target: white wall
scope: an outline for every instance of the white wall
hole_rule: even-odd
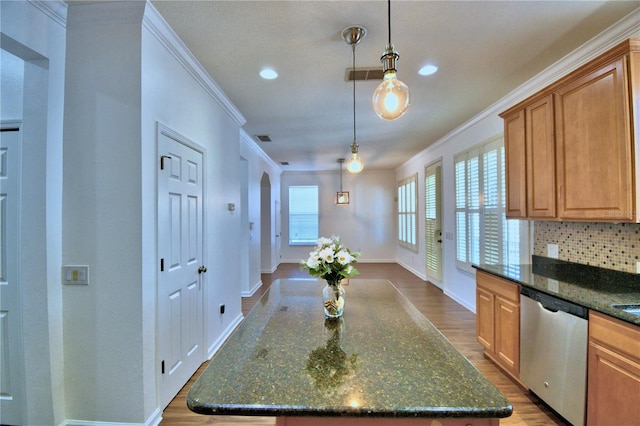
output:
[[[524,99],[586,62],[626,39],[640,34],[640,24],[637,19],[638,11],[636,11],[600,35],[519,87],[514,90],[502,99],[477,115],[409,160],[396,170],[398,180],[414,173],[418,173],[419,217],[424,218],[424,167],[442,158],[443,186],[443,236],[449,233],[453,238],[443,238],[443,280],[439,284],[445,293],[475,313],[475,276],[456,268],[455,261],[454,172],[453,155],[503,132],[503,123],[498,114],[511,106]],[[409,269],[426,270],[425,257],[424,236],[418,236],[419,252],[415,253],[398,247],[398,262]]]
[[[156,354],[157,223],[156,218],[157,128],[158,122],[204,148],[205,201],[203,262],[208,269],[204,286],[204,344],[210,356],[241,319],[240,253],[242,240],[240,209],[229,211],[229,202],[241,207],[239,129],[245,120],[188,52],[151,5],[143,2],[125,3],[87,3],[69,6],[67,34],[67,80],[65,125],[65,173],[64,250],[66,263],[91,265],[91,284],[87,287],[65,288],[65,348],[65,374],[69,383],[66,393],[68,418],[106,422],[142,423],[159,418],[160,410],[156,392],[159,363]],[[227,305],[224,316],[217,309],[220,304]]]
[[[63,264],[90,265],[90,281],[88,286],[67,286],[63,289],[65,366],[67,418],[82,420],[98,420],[112,422],[144,422],[143,351],[144,341],[142,299],[142,186],[140,133],[141,129],[141,26],[144,2],[69,5],[67,17],[67,44],[64,129]]]
[[[324,236],[339,235],[344,245],[351,249],[363,253],[358,262],[395,262],[397,241],[395,229],[397,207],[396,202],[397,183],[394,171],[365,170],[358,174],[352,174],[343,170],[343,181],[342,190],[350,192],[350,205],[335,205],[335,193],[340,190],[340,174],[337,166],[335,172],[284,172],[281,179],[282,215],[282,247],[281,254],[283,263],[297,263],[303,259],[307,259],[312,246],[289,246],[288,217],[288,186],[307,185],[318,185],[319,195],[319,235]]]
[[[21,246],[19,261],[23,318],[28,321],[23,337],[25,369],[26,399],[24,424],[58,424],[65,418],[62,337],[62,291],[60,283],[62,232],[61,222],[62,202],[62,161],[65,39],[64,16],[66,12],[62,2],[35,3],[2,1],[0,5],[1,22],[0,27],[2,47],[24,60],[24,102],[14,110],[21,117],[4,117],[5,100],[3,96],[3,114],[0,118],[23,119],[22,174],[22,194],[29,194],[21,199],[19,239]]]

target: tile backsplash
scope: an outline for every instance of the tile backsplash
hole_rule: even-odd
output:
[[[534,225],[534,255],[547,257],[547,244],[558,244],[558,258],[562,260],[626,272],[637,273],[637,262],[640,262],[640,224],[585,223],[581,222],[558,222],[536,221]]]

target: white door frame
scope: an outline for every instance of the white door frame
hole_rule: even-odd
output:
[[[0,276],[0,293],[4,293],[4,297],[0,295],[0,352],[2,365],[9,367],[9,371],[2,372],[0,378],[2,389],[0,396],[0,423],[20,424],[26,421],[25,379],[24,370],[25,366],[22,313],[23,313],[19,258],[21,208],[20,204],[21,192],[20,179],[22,167],[22,121],[1,121],[0,126],[2,130],[0,138],[0,194],[7,194],[9,199],[1,199],[7,222],[3,228],[6,232],[2,239],[6,242],[6,247],[0,248],[0,253],[4,267]],[[5,145],[11,131],[11,139],[17,136],[17,143],[10,141],[12,147]],[[4,336],[2,332],[6,328],[9,336]]]

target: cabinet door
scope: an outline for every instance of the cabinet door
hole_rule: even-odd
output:
[[[476,294],[476,332],[478,342],[484,347],[485,351],[493,353],[495,344],[494,323],[494,314],[495,310],[494,306],[495,297],[493,293],[489,292],[482,288],[477,287]]]
[[[520,332],[520,310],[518,305],[501,297],[496,297],[495,302],[495,353],[501,363],[517,377],[519,374],[520,342],[519,338]]]
[[[637,424],[640,418],[640,365],[600,345],[590,342],[589,347],[588,374],[588,392],[587,425],[626,425]]]
[[[527,203],[527,216],[531,218],[554,218],[556,214],[556,195],[555,166],[556,162],[553,105],[553,95],[550,95],[530,105],[525,109],[526,137]]]
[[[523,109],[504,117],[505,170],[506,172],[506,214],[507,218],[525,218],[527,213],[526,200],[526,168],[525,125],[525,114]]]
[[[555,94],[556,137],[557,151],[558,217],[562,219],[593,220],[634,220],[633,204],[632,149],[626,56],[616,61],[575,79],[558,89]]]

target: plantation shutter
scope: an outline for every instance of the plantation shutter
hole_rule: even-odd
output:
[[[505,202],[504,147],[502,138],[499,137],[472,149],[454,156],[456,209],[456,267],[472,272],[471,264],[489,264],[526,263],[528,259],[528,221],[507,220],[505,213]]]
[[[441,163],[425,168],[425,249],[426,269],[427,275],[432,277],[437,280],[442,280],[442,260],[440,204],[441,203],[440,184]]]

